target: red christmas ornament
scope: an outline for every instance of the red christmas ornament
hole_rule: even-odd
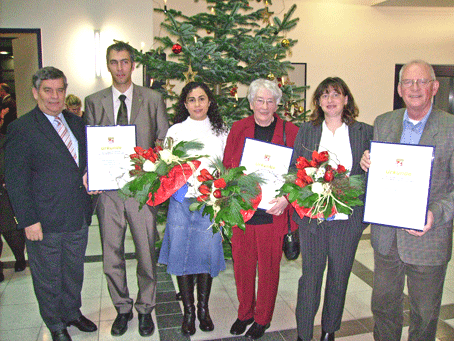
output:
[[[181,53],[182,49],[182,46],[178,44],[174,44],[172,48],[172,51],[176,54],[177,54]]]

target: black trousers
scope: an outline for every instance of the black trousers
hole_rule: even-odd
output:
[[[24,249],[25,251],[25,235],[23,230],[12,230],[8,231],[2,232],[3,237],[12,251],[16,260],[16,261],[20,261],[25,260]],[[3,242],[0,237],[0,255],[2,254],[3,246]]]
[[[298,293],[296,315],[298,336],[304,341],[312,340],[313,335],[314,319],[319,308],[323,275],[328,263],[321,325],[323,330],[331,333],[340,329],[348,283],[358,244],[362,233],[362,229],[351,226],[349,220],[336,220],[324,222],[313,231],[303,225],[299,227],[302,262],[302,274],[298,284]]]
[[[43,241],[26,241],[30,267],[32,275],[34,290],[38,301],[41,317],[50,331],[56,331],[66,328],[66,322],[76,319],[81,315],[81,293],[83,281],[84,267],[84,260],[88,237],[88,226],[84,225],[79,231],[73,232],[51,233],[44,233]]]

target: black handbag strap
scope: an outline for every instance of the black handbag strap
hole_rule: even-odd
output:
[[[285,130],[286,122],[287,121],[283,120],[283,138],[284,146],[287,146],[286,141],[286,132]]]
[[[287,121],[283,120],[283,138],[284,146],[287,146],[286,141],[286,132],[285,130],[286,122]],[[287,219],[288,227],[288,233],[291,233],[291,226],[289,210],[287,210],[287,215],[288,221]]]

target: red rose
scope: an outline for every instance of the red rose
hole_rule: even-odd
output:
[[[314,181],[313,180],[310,176],[306,175],[307,176],[304,176],[302,180],[306,183],[309,184],[310,184]]]
[[[197,179],[199,182],[203,182],[207,180],[206,178],[201,175],[199,175],[198,174]]]
[[[207,185],[203,184],[201,185],[200,185],[198,189],[200,193],[207,195],[211,193],[211,191],[209,187]]]
[[[345,171],[346,173],[346,169],[343,165],[339,164],[337,168],[337,172],[340,174],[344,173]]]
[[[226,183],[224,179],[222,178],[220,178],[216,180],[213,183],[213,184],[215,188],[219,188],[222,189],[226,187]]]
[[[331,182],[334,178],[334,173],[331,171],[326,171],[324,175],[324,180],[327,182]]]
[[[208,180],[213,180],[214,178],[206,169],[202,169],[200,173],[200,174]]]
[[[136,153],[132,154],[130,154],[130,158],[132,159],[136,159],[139,158],[139,155]]]
[[[329,157],[329,153],[326,151],[319,153],[317,151],[313,151],[312,156],[312,161],[314,161],[315,166],[324,162],[328,161]],[[312,162],[311,163],[312,165]]]
[[[141,147],[137,146],[138,147],[134,147],[134,150],[137,154],[142,155],[145,150]]]
[[[218,189],[217,189],[213,192],[213,196],[216,198],[221,198],[222,196],[222,194],[220,190]]]
[[[136,164],[134,165],[135,169],[136,170],[140,170],[141,168],[142,167],[138,164]]]
[[[295,184],[300,187],[304,187],[305,183],[301,178],[297,178],[295,181]]]
[[[303,157],[299,157],[296,162],[296,167],[299,169],[303,169],[307,167],[310,167],[310,165],[307,159]]]
[[[305,170],[304,169],[300,169],[299,171],[298,169],[297,176],[298,178],[303,179],[304,176],[307,176],[307,174]]]
[[[159,145],[155,147],[154,151],[157,153],[158,153],[158,152],[163,150],[162,146],[159,146]]]
[[[208,198],[208,195],[204,194],[205,195],[202,195],[198,197],[197,196],[197,201],[202,202],[207,198]]]

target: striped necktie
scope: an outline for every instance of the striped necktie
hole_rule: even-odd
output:
[[[59,116],[56,116],[55,119],[56,125],[56,129],[69,151],[74,159],[75,161],[77,158],[76,153],[70,137],[70,134],[66,127]]]

